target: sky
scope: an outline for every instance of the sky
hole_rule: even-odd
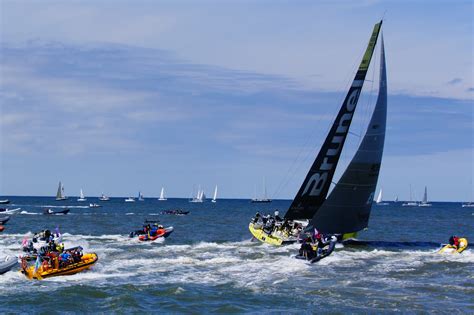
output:
[[[82,187],[87,197],[103,193],[113,196],[135,195],[141,190],[145,196],[158,196],[163,185],[168,197],[188,197],[200,184],[209,196],[217,183],[221,198],[249,198],[261,193],[264,177],[270,198],[292,199],[300,186],[334,119],[364,51],[374,24],[384,17],[383,32],[387,62],[388,90],[388,110],[387,133],[379,187],[383,187],[385,199],[408,200],[411,184],[415,198],[420,199],[426,184],[431,201],[465,201],[474,198],[473,29],[473,1],[432,1],[428,7],[425,1],[300,1],[297,6],[293,1],[0,1],[0,195],[54,195],[59,181],[63,182],[67,195],[76,196]],[[379,55],[377,51],[371,66],[337,173],[341,174],[353,155],[369,119],[376,98]]]

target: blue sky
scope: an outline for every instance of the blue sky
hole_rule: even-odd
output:
[[[327,1],[323,2],[303,1],[297,7],[292,1],[229,1],[225,2],[153,1],[53,2],[44,1],[24,2],[1,1],[0,138],[0,195],[54,195],[59,179],[65,183],[67,195],[77,195],[81,187],[87,195],[107,194],[120,196],[135,195],[139,189],[147,196],[157,196],[163,185],[169,196],[188,197],[194,185],[202,185],[209,195],[217,183],[222,197],[251,197],[265,175],[270,196],[274,198],[291,198],[299,187],[340,105],[375,23],[385,14],[384,33],[387,58],[389,105],[386,145],[379,186],[383,186],[386,199],[408,199],[410,183],[419,199],[426,184],[432,200],[465,200],[473,197],[473,42],[472,1],[432,1],[428,7],[424,1]],[[368,81],[351,131],[362,134],[375,101],[376,83]],[[357,145],[358,138],[354,136],[347,142],[340,169],[348,163]],[[372,69],[367,79],[378,78]]]

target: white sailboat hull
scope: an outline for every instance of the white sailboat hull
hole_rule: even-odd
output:
[[[408,203],[403,203],[402,206],[410,206],[415,207],[419,205],[418,203],[414,202],[406,202]]]

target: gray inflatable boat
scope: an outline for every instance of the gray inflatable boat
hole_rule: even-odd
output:
[[[18,260],[17,257],[14,257],[8,256],[4,259],[0,260],[0,274],[3,274],[7,272],[13,268],[18,264]]]

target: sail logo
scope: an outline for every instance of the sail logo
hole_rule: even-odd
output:
[[[362,86],[363,80],[358,80],[353,82],[352,91],[348,96],[344,108],[345,110],[336,123],[337,127],[330,141],[325,154],[323,160],[318,169],[309,179],[303,191],[302,195],[315,196],[319,196],[326,186],[329,174],[333,169],[336,164],[341,152],[342,145],[347,135],[349,128]]]

